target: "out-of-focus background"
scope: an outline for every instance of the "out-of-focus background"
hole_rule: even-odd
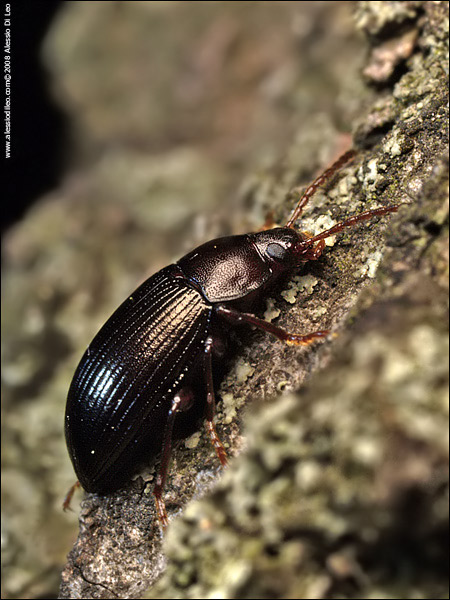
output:
[[[138,283],[194,246],[212,237],[256,229],[264,220],[266,212],[280,204],[293,181],[283,181],[283,173],[295,169],[297,181],[304,183],[323,165],[351,144],[350,131],[367,106],[387,90],[390,77],[400,78],[408,52],[392,61],[392,73],[362,77],[369,49],[361,29],[384,31],[382,24],[368,23],[355,27],[356,2],[227,1],[207,2],[150,1],[52,2],[12,3],[12,157],[7,162],[10,181],[2,215],[3,244],[2,543],[2,598],[57,598],[62,566],[77,535],[77,500],[72,513],[62,513],[61,502],[74,477],[63,439],[63,414],[68,385],[81,353],[104,320]],[[404,2],[405,8],[398,18],[407,24],[416,17],[412,3]],[[386,118],[376,134],[380,136],[390,118]],[[412,48],[412,37],[402,45]]]

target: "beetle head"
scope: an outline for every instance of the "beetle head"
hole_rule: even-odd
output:
[[[324,245],[322,241],[317,242],[303,232],[298,232],[290,227],[280,227],[253,234],[253,241],[259,252],[265,261],[270,265],[272,270],[276,272],[292,270],[298,267],[303,263],[318,258],[322,250]]]

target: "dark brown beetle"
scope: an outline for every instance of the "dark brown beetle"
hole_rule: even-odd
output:
[[[348,151],[306,189],[285,226],[259,232],[215,239],[202,245],[148,279],[121,305],[100,330],[80,361],[69,390],[65,418],[65,431],[68,450],[80,484],[87,491],[106,495],[125,485],[142,456],[155,456],[162,450],[160,469],[154,490],[158,516],[164,528],[168,520],[162,496],[170,458],[174,423],[178,414],[190,408],[196,400],[192,391],[193,377],[202,374],[206,391],[206,424],[209,435],[222,465],[227,463],[226,453],[214,427],[215,402],[212,373],[212,355],[228,325],[249,324],[265,331],[290,344],[306,345],[327,335],[329,331],[320,331],[303,335],[290,333],[243,310],[263,298],[283,276],[297,271],[304,262],[319,259],[327,238],[362,221],[397,210],[398,206],[377,208],[352,217],[313,237],[292,228],[313,193],[342,166],[354,157],[354,151]],[[74,486],[68,496],[65,505],[69,503]]]

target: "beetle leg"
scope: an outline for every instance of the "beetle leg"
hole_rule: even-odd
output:
[[[63,510],[65,511],[69,509],[71,510],[70,505],[72,498],[76,489],[80,487],[81,485],[79,481],[76,481],[70,488],[67,493],[63,502]]]
[[[220,305],[215,308],[218,314],[234,324],[250,324],[271,334],[290,345],[308,345],[317,339],[323,338],[330,334],[329,330],[323,330],[304,335],[294,334],[286,331],[266,321],[261,319],[250,313],[243,313],[231,308]]]
[[[204,353],[204,371],[206,382],[207,395],[206,416],[206,427],[213,446],[221,463],[224,468],[227,464],[227,455],[222,443],[216,432],[213,421],[215,413],[215,398],[213,382],[211,356],[214,342],[212,337],[210,335],[206,340]]]
[[[162,494],[164,489],[167,476],[172,447],[172,437],[174,421],[177,413],[188,409],[192,404],[193,396],[189,388],[181,388],[173,398],[171,407],[169,411],[164,432],[163,447],[159,471],[156,479],[156,483],[153,492],[159,521],[165,530],[169,522]]]

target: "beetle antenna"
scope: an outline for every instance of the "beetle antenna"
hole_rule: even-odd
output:
[[[355,157],[356,152],[353,148],[345,153],[327,169],[308,186],[302,195],[298,203],[286,224],[286,227],[292,228],[296,220],[301,216],[303,209],[319,187],[332,177],[336,172]]]
[[[329,237],[338,233],[347,227],[352,227],[362,221],[368,220],[374,217],[384,215],[391,212],[396,212],[401,204],[400,204],[388,207],[382,207],[375,209],[369,210],[354,216],[335,225],[329,229],[305,240],[305,243],[309,245]]]

